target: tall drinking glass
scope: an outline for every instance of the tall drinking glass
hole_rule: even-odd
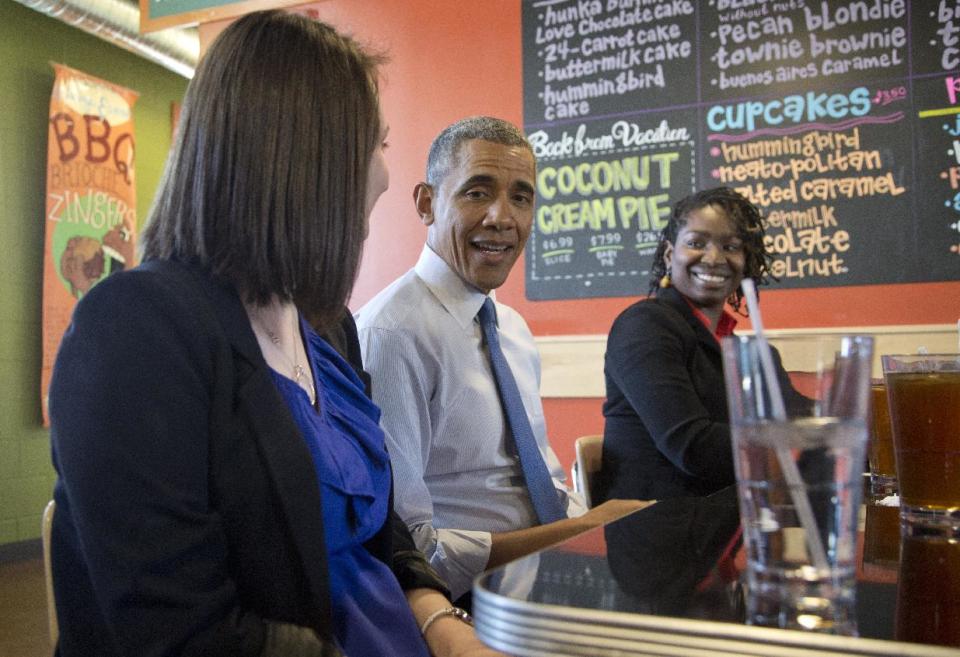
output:
[[[747,619],[750,624],[851,635],[856,635],[855,600],[856,532],[868,425],[872,339],[865,336],[821,336],[780,341],[786,357],[804,371],[792,373],[800,395],[783,369],[764,361],[764,343],[754,337],[733,336],[723,341],[724,367],[741,516],[747,555],[746,583]]]
[[[875,500],[898,494],[895,461],[890,414],[886,389],[883,380],[873,382],[871,389],[872,418],[868,444],[868,459],[870,471],[871,493]]]
[[[953,646],[960,646],[960,561],[960,545],[957,541],[937,536],[906,535],[902,538],[895,620],[895,640],[902,641]]]
[[[874,504],[865,504],[865,511],[863,560],[864,570],[868,565],[887,566],[897,566],[899,559],[899,553],[901,537],[900,531],[899,508],[892,506],[885,506]]]
[[[882,361],[890,409],[901,503],[901,516],[907,530],[916,525],[923,527],[922,534],[937,530],[952,538],[960,538],[960,354],[920,354],[916,355],[884,355]]]

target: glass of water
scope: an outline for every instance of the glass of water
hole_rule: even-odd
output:
[[[779,352],[755,336],[732,336],[723,341],[724,367],[740,508],[747,555],[745,587],[749,624],[856,636],[855,599],[855,572],[857,517],[862,494],[862,475],[869,420],[873,341],[867,336],[822,336],[776,340]]]

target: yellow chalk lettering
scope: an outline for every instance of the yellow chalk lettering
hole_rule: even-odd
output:
[[[595,164],[592,179],[595,191],[598,193],[605,193],[609,192],[614,183],[614,179],[613,172],[611,168],[611,163],[607,161],[600,161]]]
[[[592,194],[592,184],[584,178],[589,175],[592,167],[591,163],[582,163],[576,166],[576,178],[577,190],[580,195],[585,196]]]
[[[540,233],[546,235],[552,234],[557,230],[552,215],[552,207],[547,205],[541,205],[537,210],[537,225]]]
[[[576,187],[575,173],[573,168],[569,166],[562,166],[557,173],[557,186],[562,195],[568,195],[572,193]]]
[[[671,164],[679,160],[679,152],[669,152],[667,153],[659,153],[652,156],[652,157],[659,167],[660,171],[660,187],[667,190],[670,186]]]
[[[630,196],[625,196],[617,199],[617,206],[621,224],[623,228],[628,229],[631,227],[631,220],[637,214],[638,208],[637,198]]]
[[[538,190],[541,197],[545,200],[552,200],[556,194],[556,188],[554,182],[556,178],[556,169],[552,167],[544,167],[538,174],[537,180]]]

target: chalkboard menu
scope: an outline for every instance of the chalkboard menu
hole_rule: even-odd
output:
[[[655,243],[674,202],[696,190],[726,184],[750,198],[768,218],[767,242],[781,288],[960,280],[960,0],[523,0],[524,125],[538,161],[536,216],[525,258],[528,298],[547,299],[636,295],[646,291]]]

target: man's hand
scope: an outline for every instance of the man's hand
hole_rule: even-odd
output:
[[[645,508],[655,503],[655,501],[613,499],[615,500],[609,500],[598,506],[591,509],[585,514],[579,518],[584,523],[584,530],[600,526],[613,521],[637,510]]]
[[[486,568],[491,568],[499,566],[563,540],[617,519],[632,512],[650,506],[654,501],[620,500],[610,500],[578,517],[570,518],[547,524],[509,532],[491,534],[491,551]]]

